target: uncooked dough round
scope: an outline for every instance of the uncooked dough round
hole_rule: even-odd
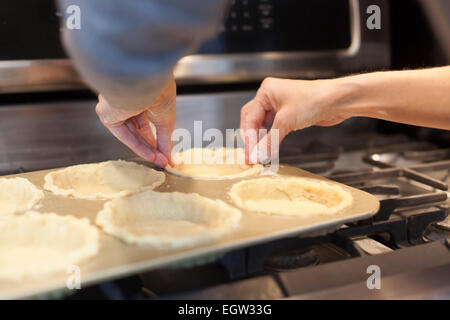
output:
[[[44,188],[52,192],[57,195],[62,195],[85,199],[110,199],[149,189],[153,189],[164,183],[166,174],[133,162],[118,160],[116,161],[108,161],[99,163],[78,165],[48,173],[45,177],[45,183]]]
[[[213,180],[234,179],[254,175],[260,172],[262,168],[261,164],[251,165],[245,164],[245,151],[241,148],[193,148],[188,150],[178,153],[173,156],[174,167],[167,166],[166,169],[169,172],[180,176],[203,180]]]
[[[232,186],[229,194],[234,203],[240,208],[267,214],[304,217],[336,214],[352,204],[352,197],[350,193],[339,186],[320,180],[295,177],[278,177],[276,178],[262,178],[242,181]]]
[[[158,248],[177,248],[193,246],[213,240],[231,231],[239,224],[241,217],[241,211],[219,200],[214,200],[195,194],[188,194],[176,192],[170,193],[162,193],[150,191],[145,191],[125,197],[118,198],[106,203],[103,210],[98,213],[96,223],[107,233],[117,237],[130,244],[148,245]]]
[[[28,180],[24,178],[16,177],[18,178],[0,178],[0,215],[5,214],[10,214],[31,209],[44,198],[44,193]]]
[[[22,215],[12,216],[7,219],[0,219],[0,281],[19,281],[25,278],[45,277],[55,272],[65,272],[69,266],[76,265],[98,253],[99,232],[97,228],[91,225],[87,219],[79,219],[72,216],[62,216],[51,213],[41,213],[30,211]]]

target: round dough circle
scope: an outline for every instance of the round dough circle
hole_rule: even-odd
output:
[[[239,207],[246,210],[255,211],[266,214],[302,217],[329,215],[338,213],[352,204],[352,197],[350,193],[339,186],[328,183],[324,181],[312,179],[295,177],[278,177],[276,178],[262,178],[242,181],[232,186],[229,194],[234,203]]]
[[[239,224],[241,217],[241,211],[219,200],[214,200],[195,194],[188,194],[176,192],[170,193],[162,193],[150,191],[145,191],[125,197],[118,198],[106,203],[103,210],[98,213],[96,223],[107,233],[117,237],[128,243],[142,245],[148,245],[158,248],[175,248],[188,247],[211,241],[231,231]]]
[[[179,176],[202,180],[216,180],[235,179],[254,175],[259,173],[263,167],[259,164],[253,165],[247,165],[245,162],[245,153],[243,148],[193,148],[191,149],[177,153],[173,157],[174,167],[167,166],[166,169],[169,172]]]
[[[153,189],[164,183],[166,174],[136,163],[120,160],[91,164],[86,164],[73,166],[60,170],[48,173],[45,177],[45,183],[44,188],[57,195],[71,196],[77,198],[94,200],[95,199],[110,199],[149,189]]]
[[[44,193],[28,180],[24,178],[16,177],[18,178],[0,178],[0,214],[10,214],[31,209],[44,198]]]
[[[0,267],[0,281],[19,281],[25,278],[33,278],[47,276],[55,272],[65,272],[69,266],[77,264],[93,256],[98,253],[99,233],[98,229],[91,225],[87,219],[79,219],[72,216],[62,216],[52,213],[42,213],[29,211],[21,215],[13,216],[9,218],[0,220]]]

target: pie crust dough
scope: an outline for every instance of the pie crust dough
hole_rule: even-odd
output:
[[[259,173],[263,167],[259,164],[253,165],[247,165],[245,162],[245,153],[243,148],[193,148],[188,150],[178,153],[173,156],[174,167],[167,166],[166,169],[169,172],[179,176],[202,180],[216,180],[235,179],[254,175]]]
[[[81,219],[70,216],[63,216],[52,213],[41,213],[33,211],[29,211],[21,215],[12,216],[6,219],[0,219],[0,281],[11,281],[16,282],[28,278],[37,278],[48,276],[55,272],[65,272],[69,266],[76,265],[98,253],[99,241],[99,232],[97,228],[91,225],[87,218]]]
[[[211,241],[233,230],[239,224],[241,217],[241,211],[219,200],[213,200],[193,193],[189,194],[176,192],[170,193],[158,193],[150,190],[124,197],[115,199],[105,204],[104,209],[97,214],[96,223],[107,233],[117,237],[130,244],[147,245],[157,248],[174,248],[189,247]]]
[[[338,213],[352,204],[352,195],[341,187],[321,180],[295,177],[278,177],[276,178],[262,178],[242,181],[233,185],[229,193],[230,197],[237,206],[243,209],[260,212],[265,214],[304,217],[329,215]]]
[[[149,189],[153,189],[164,183],[166,174],[136,163],[120,160],[91,164],[85,164],[68,167],[60,170],[48,173],[45,177],[45,183],[44,188],[57,195],[61,195],[84,199],[110,199]]]
[[[0,215],[13,213],[32,209],[37,204],[44,198],[44,192],[38,188],[28,180],[24,178],[16,177],[18,178],[0,178]]]

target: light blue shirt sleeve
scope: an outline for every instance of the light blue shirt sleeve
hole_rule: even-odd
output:
[[[206,39],[214,35],[220,22],[226,4],[226,0],[59,0],[59,10],[65,15],[62,27],[64,45],[84,81],[96,91],[102,94],[112,106],[123,109],[140,109],[150,105],[170,78],[174,67],[180,58],[191,53]],[[69,16],[67,9],[71,4],[80,7],[80,29],[69,30],[64,23]]]

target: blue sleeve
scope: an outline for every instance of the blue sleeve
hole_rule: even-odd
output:
[[[103,95],[112,106],[124,109],[140,109],[147,106],[154,100],[170,78],[175,65],[181,57],[191,53],[205,40],[214,34],[218,27],[226,0],[59,0],[59,8],[65,17],[63,24],[63,42],[83,80],[95,90]],[[68,17],[67,8],[73,4],[80,8],[80,29],[71,30],[65,26]]]

